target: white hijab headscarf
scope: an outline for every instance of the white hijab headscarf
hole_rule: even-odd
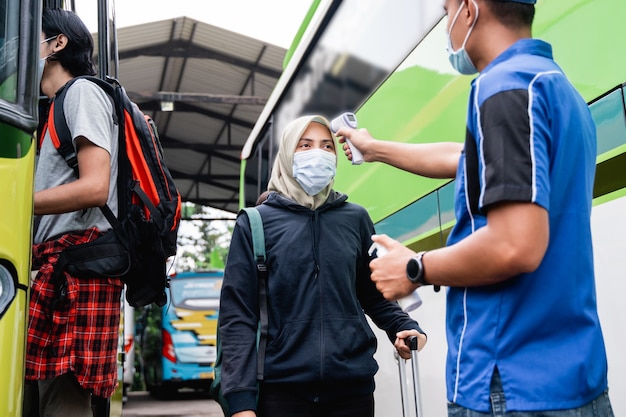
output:
[[[301,205],[314,210],[321,206],[327,199],[334,183],[334,179],[321,191],[317,194],[313,196],[307,194],[293,176],[293,163],[295,151],[299,141],[309,125],[313,122],[319,123],[323,125],[328,129],[330,137],[335,140],[331,130],[329,121],[324,116],[314,115],[309,115],[298,118],[288,124],[283,131],[268,187],[268,191],[274,191],[297,202]]]

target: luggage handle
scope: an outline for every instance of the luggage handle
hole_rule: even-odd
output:
[[[418,336],[409,336],[408,338],[404,339],[405,343],[409,348],[411,352],[411,356],[413,391],[415,406],[415,417],[419,417],[422,416],[421,401],[421,395],[419,385],[419,374],[418,351]],[[396,351],[395,354],[399,367],[400,381],[400,385],[402,401],[403,417],[410,417],[409,411],[409,396],[406,376],[405,361],[401,359]]]

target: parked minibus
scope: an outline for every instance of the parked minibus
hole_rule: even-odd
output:
[[[180,388],[200,390],[208,392],[213,376],[213,367],[216,357],[216,336],[219,307],[219,299],[223,276],[223,270],[184,272],[171,276],[167,304],[161,308],[153,304],[147,307],[139,320],[142,331],[140,339],[142,366],[144,379],[147,388],[153,396],[164,399],[175,397]]]

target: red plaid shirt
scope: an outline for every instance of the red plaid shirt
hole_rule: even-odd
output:
[[[66,300],[54,304],[58,294],[55,284],[51,280],[52,273],[60,252],[66,247],[93,240],[101,234],[95,227],[83,232],[68,233],[55,240],[50,240],[33,246],[33,268],[40,268],[31,286],[26,364],[26,380],[45,380],[70,372],[74,374],[83,388],[91,390],[93,394],[104,397],[110,397],[116,388],[118,379],[117,362],[117,353],[123,282],[119,279],[77,279],[64,272],[67,283],[67,293]]]

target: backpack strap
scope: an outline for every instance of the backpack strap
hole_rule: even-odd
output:
[[[70,86],[79,79],[86,79],[96,84],[105,91],[112,101],[114,109],[113,115],[118,124],[119,116],[115,96],[115,87],[108,82],[94,76],[82,76],[74,78],[66,83],[55,95],[51,104],[50,112],[52,115],[51,125],[47,127],[50,132],[53,144],[57,150],[66,161],[69,167],[72,168],[78,178],[78,165],[76,152],[72,143],[71,133],[67,124],[64,112],[64,100]]]
[[[85,79],[98,85],[110,97],[113,107],[113,113],[114,121],[118,126],[118,159],[122,155],[123,135],[123,110],[119,104],[120,100],[116,93],[116,86],[117,80],[109,77],[107,81],[94,76],[89,76],[85,75],[74,78],[66,83],[55,95],[51,104],[48,124],[45,128],[49,131],[53,145],[65,160],[69,167],[73,169],[77,178],[79,175],[78,169],[77,154],[72,142],[72,136],[68,126],[64,111],[64,100],[68,90],[78,79]],[[99,208],[112,227],[121,242],[126,244],[127,238],[123,233],[121,225],[119,221],[107,204]],[[123,164],[118,164],[118,176],[123,175],[121,171]],[[123,207],[122,203],[118,194],[118,208]]]
[[[66,121],[63,108],[65,96],[69,88],[76,80],[76,78],[67,82],[55,95],[50,105],[49,117],[52,116],[44,127],[44,133],[47,129],[50,134],[53,145],[65,160],[68,166],[73,169],[74,173],[78,178],[78,168],[77,155],[73,145],[70,131]],[[40,141],[43,141],[44,135],[42,135]]]
[[[268,327],[267,284],[268,272],[266,260],[264,231],[262,219],[258,210],[254,207],[243,208],[240,212],[245,212],[248,216],[252,234],[254,256],[256,260],[257,275],[259,280],[258,286],[259,288],[258,294],[259,308],[259,331],[257,343],[257,380],[263,380],[264,368],[264,361],[267,343]]]

